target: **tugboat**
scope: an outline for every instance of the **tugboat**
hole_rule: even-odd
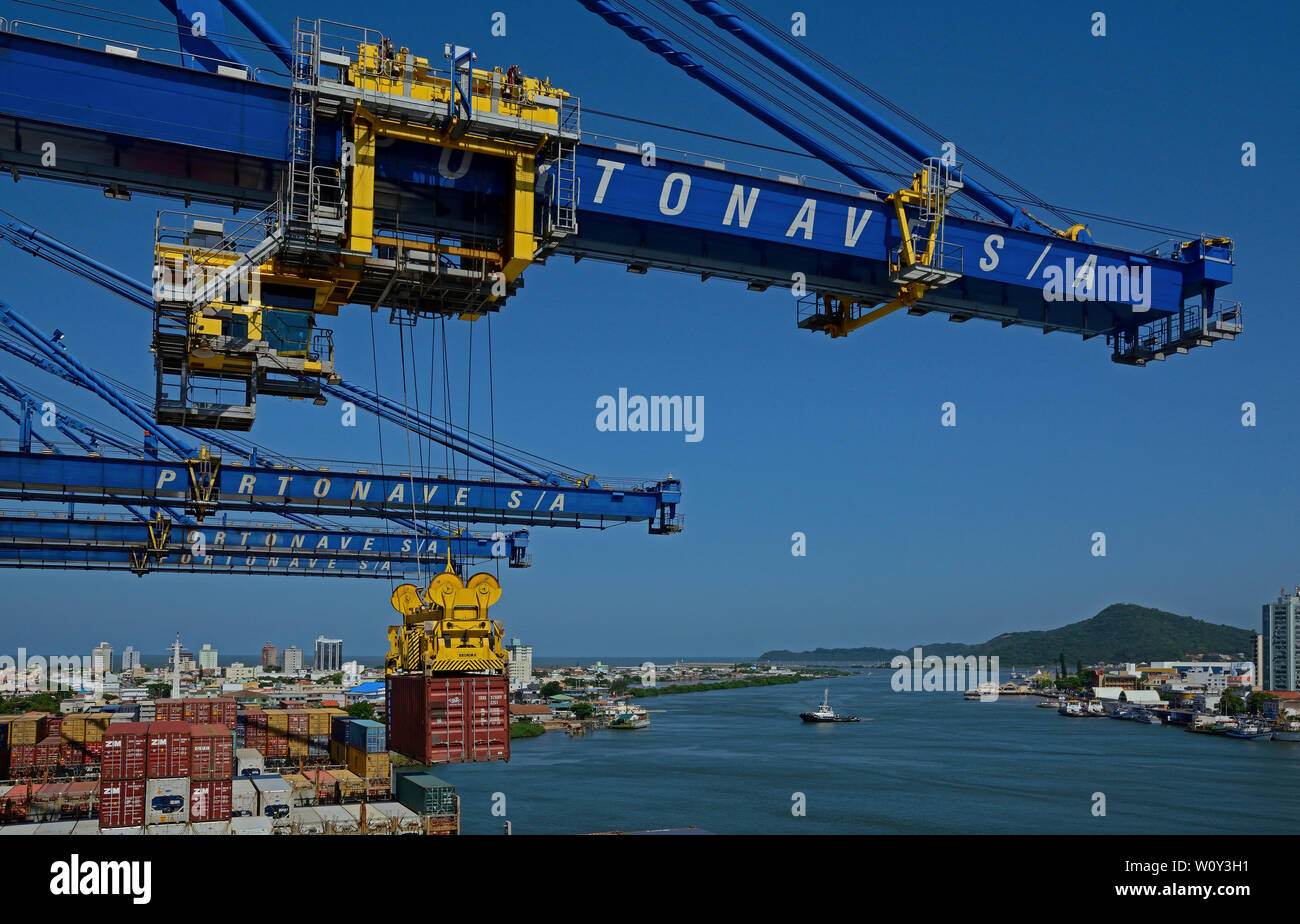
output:
[[[609,722],[608,728],[613,729],[639,729],[649,727],[650,721],[646,710],[642,707],[630,705],[620,712]]]
[[[857,716],[845,715],[839,715],[829,706],[828,699],[829,690],[826,688],[822,702],[816,711],[801,713],[800,718],[807,723],[844,722],[859,722],[860,720]]]

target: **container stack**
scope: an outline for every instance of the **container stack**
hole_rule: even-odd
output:
[[[442,672],[423,674],[391,674],[387,677],[386,702],[390,749],[424,764],[433,764],[508,760],[510,752],[508,680],[500,674],[463,674]]]
[[[33,712],[22,715],[7,717],[8,721],[4,724],[7,742],[8,777],[17,779],[39,777],[42,773],[37,752],[38,744],[48,738],[48,714]]]
[[[229,821],[232,813],[235,758],[233,731],[224,724],[206,724],[192,728],[191,763],[189,800],[189,819],[191,823],[222,822]]]

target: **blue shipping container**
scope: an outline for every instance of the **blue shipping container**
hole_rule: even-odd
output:
[[[331,720],[331,740],[346,745],[348,741],[347,732],[348,725],[354,720],[348,716],[333,716]]]
[[[346,726],[347,746],[370,753],[378,753],[387,751],[386,729],[383,724],[369,720],[354,720]]]

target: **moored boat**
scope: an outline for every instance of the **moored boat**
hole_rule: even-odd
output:
[[[609,723],[608,728],[613,729],[639,729],[649,727],[650,723],[647,711],[643,707],[629,705],[626,709],[619,712]]]
[[[1226,735],[1233,738],[1256,741],[1268,741],[1274,737],[1274,730],[1260,725],[1243,723],[1228,729]]]
[[[1278,725],[1273,728],[1273,740],[1277,741],[1294,742],[1300,742],[1300,722],[1289,722],[1284,725]]]

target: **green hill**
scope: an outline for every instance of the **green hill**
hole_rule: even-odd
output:
[[[945,656],[950,654],[997,655],[1004,665],[1043,665],[1056,663],[1063,652],[1071,668],[1077,660],[1083,663],[1170,660],[1199,655],[1208,659],[1249,657],[1251,631],[1246,629],[1210,623],[1148,607],[1125,603],[1108,606],[1094,617],[1051,630],[1006,633],[979,644],[944,643],[922,647],[926,654]],[[863,648],[823,648],[799,652],[783,650],[765,652],[758,660],[788,662],[823,662],[834,661],[885,663],[903,650],[864,646]]]

